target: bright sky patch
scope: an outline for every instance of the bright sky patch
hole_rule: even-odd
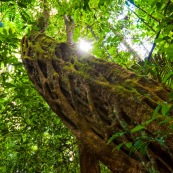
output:
[[[92,48],[92,43],[84,40],[82,39],[80,39],[79,44],[79,48],[84,51],[87,52]]]

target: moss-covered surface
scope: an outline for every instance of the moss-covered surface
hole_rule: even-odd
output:
[[[80,142],[86,146],[90,153],[94,153],[98,159],[110,168],[114,172],[149,172],[150,168],[153,168],[159,172],[173,172],[173,158],[172,154],[173,149],[172,140],[172,135],[170,132],[165,138],[165,144],[161,145],[157,140],[150,141],[147,151],[147,155],[144,156],[137,151],[130,155],[128,147],[122,147],[122,150],[118,150],[112,151],[118,144],[123,143],[134,142],[136,138],[145,133],[148,138],[157,138],[158,134],[154,132],[166,133],[169,129],[169,122],[159,125],[159,122],[167,118],[158,114],[155,120],[145,127],[145,130],[135,133],[129,133],[134,127],[151,119],[154,110],[158,104],[164,101],[168,101],[170,90],[161,84],[144,76],[139,76],[129,71],[114,63],[107,62],[96,58],[86,53],[80,52],[75,46],[71,47],[65,43],[56,43],[56,41],[44,35],[37,32],[32,32],[30,37],[26,36],[22,39],[21,45],[22,59],[30,78],[37,89],[51,107],[63,121],[66,125],[74,134]],[[115,132],[126,132],[126,136],[116,138],[111,144],[107,145],[107,141]]]

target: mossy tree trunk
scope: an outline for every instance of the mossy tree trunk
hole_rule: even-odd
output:
[[[125,69],[114,63],[107,62],[96,58],[86,53],[81,52],[74,46],[70,46],[65,43],[58,43],[54,40],[38,32],[32,32],[30,37],[26,36],[22,39],[21,48],[22,60],[30,78],[39,92],[44,98],[56,114],[61,118],[64,123],[73,133],[79,142],[81,158],[80,157],[81,167],[81,172],[86,172],[99,173],[99,167],[98,162],[100,161],[108,167],[112,172],[123,173],[128,173],[151,172],[153,171],[166,173],[173,172],[173,134],[167,134],[162,145],[157,140],[158,134],[154,132],[165,133],[169,130],[169,123],[159,124],[160,121],[165,120],[163,116],[159,116],[141,131],[134,133],[130,133],[130,130],[140,124],[150,120],[154,110],[160,102],[168,101],[170,90],[158,83],[146,77],[139,76]],[[115,149],[116,146],[122,143],[134,142],[136,138],[144,133],[147,139],[151,139],[148,145],[145,156],[136,150],[130,153],[129,148],[125,145],[119,150]],[[115,138],[110,144],[106,144],[112,135],[119,132],[126,132],[124,136]]]

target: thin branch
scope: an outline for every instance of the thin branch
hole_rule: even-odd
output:
[[[164,14],[166,14],[169,6],[171,2],[172,1],[168,0],[167,5],[166,3]]]
[[[159,37],[161,30],[157,33],[157,34],[154,40],[154,42],[151,49],[147,58],[148,61],[151,61],[152,55],[153,52],[156,45],[156,42],[155,42],[158,37]]]
[[[100,40],[99,39],[96,35],[91,25],[89,26],[88,24],[87,28],[89,29],[96,41]],[[105,46],[104,45],[104,44],[100,47],[104,48],[104,49],[108,55],[108,56],[112,61],[113,58],[112,57]]]
[[[72,45],[74,44],[73,35],[75,26],[73,18],[71,16],[67,16],[65,13],[64,17],[64,21],[66,26],[66,32],[67,42],[66,40],[67,44]]]
[[[125,36],[117,31],[110,25],[110,28],[115,35],[116,36],[120,38],[121,39],[121,43],[125,46],[128,52],[133,56],[135,60],[140,61],[141,59],[140,55],[130,46],[126,40]]]
[[[129,10],[139,18],[142,22],[154,32],[156,32],[143,18],[139,17],[139,15],[133,11],[133,10],[128,7]]]
[[[90,25],[91,26],[88,25],[87,27],[91,32],[96,41],[100,40],[99,39],[96,35],[94,31],[93,30],[92,26]]]
[[[159,24],[160,22],[160,21],[154,17],[144,10],[137,5],[133,3],[132,4],[130,0],[126,0],[129,2],[143,12],[149,16],[154,20],[158,22]]]
[[[38,28],[40,32],[44,32],[46,29],[49,23],[50,12],[50,8],[49,10],[47,3],[47,0],[42,0],[43,4],[43,11],[37,22],[37,28]]]

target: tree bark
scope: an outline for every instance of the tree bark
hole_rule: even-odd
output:
[[[52,109],[62,120],[67,127],[71,130],[85,150],[81,149],[82,156],[81,161],[81,167],[84,172],[91,172],[92,165],[95,172],[100,171],[97,164],[99,160],[108,167],[112,172],[119,173],[128,173],[161,172],[166,173],[173,172],[173,158],[172,154],[173,148],[173,136],[170,132],[170,122],[165,121],[173,118],[171,117],[164,117],[158,114],[154,121],[146,125],[144,129],[135,133],[129,132],[138,125],[145,124],[146,121],[151,120],[153,112],[159,103],[164,101],[168,101],[170,90],[161,84],[144,76],[139,76],[129,71],[114,63],[104,61],[86,53],[80,51],[74,46],[67,45],[66,43],[57,43],[56,41],[41,33],[33,31],[30,36],[25,36],[21,42],[21,49],[22,59],[25,67],[31,80],[34,84],[36,88]],[[131,151],[125,144],[120,150],[114,148],[120,144],[131,142],[134,144],[137,138],[144,135],[147,136],[146,154],[145,155],[136,150]],[[119,132],[125,132],[124,136],[115,138],[109,145],[107,143],[111,136]],[[159,134],[165,134],[164,143],[159,142],[158,138]],[[94,161],[94,164],[89,163],[91,167],[86,165],[87,157]],[[163,119],[165,123],[159,124]]]
[[[86,146],[82,144],[82,145],[79,146],[80,156],[80,167],[81,173],[90,173],[88,172],[95,173],[100,173],[100,170],[99,161],[96,156],[95,154],[91,153],[90,154],[90,150],[88,150],[87,146]]]

